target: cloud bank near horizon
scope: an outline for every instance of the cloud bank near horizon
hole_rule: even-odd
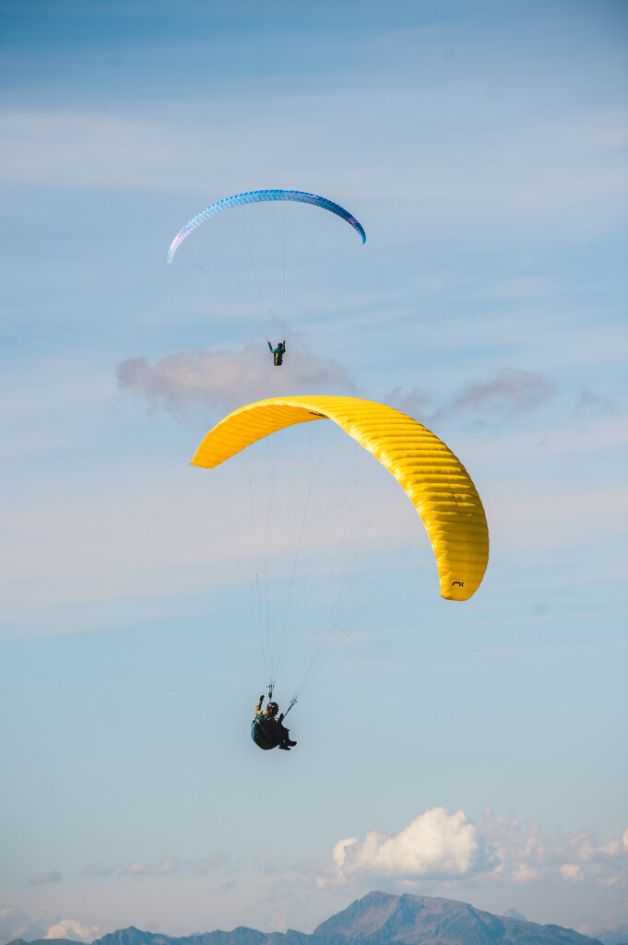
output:
[[[75,941],[92,942],[98,935],[100,930],[96,925],[88,926],[75,919],[62,919],[56,918],[52,920],[44,918],[35,919],[19,906],[0,907],[0,942],[4,943],[16,939],[30,940],[39,939],[50,940],[68,938]]]
[[[371,883],[392,878],[408,889],[425,879],[458,883],[470,879],[517,886],[559,883],[587,885],[619,893],[628,882],[628,827],[618,836],[601,843],[585,832],[555,837],[545,837],[540,827],[532,821],[525,823],[487,811],[481,821],[473,822],[462,809],[450,814],[445,808],[437,807],[419,814],[396,834],[390,835],[378,830],[368,831],[362,838],[348,837],[337,842],[332,850],[333,872],[319,881],[322,885],[355,881]]]

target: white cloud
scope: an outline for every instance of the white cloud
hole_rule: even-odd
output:
[[[580,866],[576,864],[569,863],[561,865],[560,869],[561,876],[567,880],[574,881],[582,880],[582,871]]]
[[[333,878],[319,878],[320,885],[344,883],[350,880],[371,881],[378,877],[392,877],[401,882],[434,880],[460,886],[469,880],[488,881],[492,885],[532,886],[542,884],[583,882],[594,888],[620,887],[628,877],[628,858],[624,845],[628,830],[621,839],[612,838],[600,843],[586,833],[554,837],[544,836],[539,826],[533,822],[523,824],[513,819],[497,816],[488,810],[480,821],[474,822],[461,810],[451,814],[443,808],[435,808],[418,815],[393,837],[379,831],[369,831],[362,839],[351,837],[338,841],[332,850]]]
[[[397,834],[391,837],[379,831],[370,831],[362,841],[352,837],[341,841],[334,847],[333,858],[340,874],[345,877],[358,873],[371,873],[388,876],[461,876],[467,874],[473,867],[478,851],[476,828],[461,810],[451,815],[443,808],[435,808],[418,816]]]
[[[189,350],[167,356],[152,365],[144,357],[128,360],[119,365],[117,372],[120,387],[142,394],[152,406],[163,406],[177,416],[191,408],[202,407],[217,412],[233,409],[245,403],[266,397],[308,392],[355,393],[356,387],[344,368],[337,362],[321,358],[309,352],[298,339],[288,343],[288,349],[282,367],[275,367],[269,352],[257,344],[249,344],[238,350]]]
[[[162,858],[158,864],[151,864],[136,862],[130,864],[121,871],[122,875],[139,876],[166,876],[180,871],[181,867],[181,862],[177,857],[168,856]]]
[[[57,922],[48,929],[44,938],[51,939],[66,938],[86,942],[90,942],[97,937],[99,930],[96,926],[87,926],[76,920],[72,919],[64,919]]]

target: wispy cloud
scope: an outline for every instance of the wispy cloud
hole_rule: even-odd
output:
[[[78,111],[4,111],[0,116],[0,131],[9,143],[0,160],[0,180],[54,186],[120,188],[162,189],[170,183],[180,189],[180,183],[174,183],[182,172],[183,178],[198,177],[200,171],[201,153],[207,146],[213,154],[228,153],[221,146],[224,142],[224,132],[203,130],[203,148],[195,148],[182,130],[163,123],[119,116]],[[177,154],[178,172],[173,177],[168,171],[169,155]]]
[[[60,883],[62,880],[62,874],[57,870],[51,870],[51,871],[33,876],[29,881],[29,885],[36,886],[45,885],[53,883]]]
[[[586,417],[602,417],[617,416],[622,413],[622,409],[618,403],[611,398],[605,397],[586,387],[580,394],[575,409],[577,414]]]
[[[274,367],[270,352],[255,344],[249,344],[237,350],[189,350],[170,355],[151,365],[145,357],[123,361],[116,370],[120,387],[143,395],[152,407],[162,406],[178,417],[193,408],[202,408],[216,414],[265,397],[302,392],[356,393],[357,389],[349,374],[339,363],[311,353],[296,337],[291,341],[282,367]]]
[[[475,380],[462,385],[454,394],[439,405],[433,403],[433,395],[423,389],[398,387],[389,392],[383,399],[400,410],[423,421],[429,425],[437,425],[445,420],[456,419],[478,426],[493,427],[534,411],[549,401],[555,392],[554,384],[543,375],[517,368],[504,368],[482,380]]]
[[[418,216],[433,235],[451,227],[501,231],[515,221],[562,232],[588,232],[620,219],[628,182],[622,153],[627,140],[623,110],[606,107],[545,120],[522,111],[514,121],[511,113],[488,107],[484,91],[470,87],[420,93],[414,86],[407,95],[395,85],[393,99],[384,87],[372,88],[366,82],[358,91],[340,87],[329,93],[283,93],[277,118],[267,97],[256,102],[249,96],[211,103],[214,120],[200,131],[196,121],[192,132],[179,103],[159,119],[79,110],[69,111],[4,110],[0,115],[0,133],[5,143],[0,161],[0,182],[59,186],[154,190],[159,192],[206,191],[207,179],[221,180],[228,193],[250,183],[252,154],[259,179],[293,178],[297,159],[303,179],[311,180],[313,189],[325,180],[348,195],[359,195],[371,204],[372,215],[391,231],[415,229]],[[352,133],[346,136],[342,160],[330,161],[327,136],[320,134],[321,123],[332,135],[347,123],[341,116],[349,115]],[[469,114],[469,121],[443,128],[442,117],[455,95],[460,115]],[[399,140],[400,123],[406,132],[403,149],[391,149],[391,141]],[[409,113],[422,115],[419,132],[405,120]],[[366,137],[372,143],[367,155],[356,143]],[[373,115],[380,116],[374,130]]]
[[[452,399],[430,415],[429,422],[437,422],[448,417],[463,415],[478,422],[497,421],[507,420],[513,416],[531,411],[545,403],[553,394],[554,386],[548,379],[539,374],[520,369],[504,368],[495,376],[485,381],[472,382],[463,387]]]
[[[193,859],[186,859],[170,855],[162,857],[160,861],[155,863],[136,861],[123,865],[109,866],[98,863],[89,864],[84,871],[85,876],[92,879],[105,879],[111,877],[166,877],[181,873],[195,874],[204,876],[227,865],[228,857],[222,853],[215,853],[204,857]]]
[[[143,395],[152,408],[163,407],[176,416],[198,407],[218,413],[264,397],[303,392],[359,395],[359,390],[348,372],[340,363],[311,353],[297,335],[291,343],[282,367],[277,369],[259,344],[249,344],[237,350],[190,350],[169,355],[152,364],[144,357],[124,361],[116,368],[120,388]],[[499,423],[538,408],[550,399],[554,392],[554,385],[541,374],[515,368],[503,368],[497,375],[464,385],[451,399],[440,406],[429,408],[432,396],[422,389],[397,387],[380,399],[413,416],[435,423],[451,417],[460,417],[482,424]],[[594,405],[601,409],[604,402],[588,391],[584,405]]]

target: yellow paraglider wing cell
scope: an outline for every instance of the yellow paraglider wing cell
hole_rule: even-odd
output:
[[[270,398],[237,409],[221,421],[205,436],[192,461],[192,465],[213,468],[260,439],[294,424],[323,419],[331,420],[369,452],[395,477],[416,509],[427,531],[437,563],[441,595],[448,600],[468,600],[479,587],[488,563],[488,528],[482,503],[475,487],[463,465],[442,441],[416,420],[386,405],[353,397],[313,395]]]

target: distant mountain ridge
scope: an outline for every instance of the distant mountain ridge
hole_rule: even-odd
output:
[[[602,945],[598,940],[556,925],[543,925],[488,913],[463,902],[443,898],[406,895],[397,896],[379,892],[371,892],[319,925],[311,935],[295,931],[264,933],[254,929],[239,927],[230,932],[216,931],[177,937],[142,931],[133,927],[107,934],[95,940],[91,945]],[[68,939],[38,939],[29,945],[83,945]],[[8,945],[28,945],[21,939],[16,939]]]

